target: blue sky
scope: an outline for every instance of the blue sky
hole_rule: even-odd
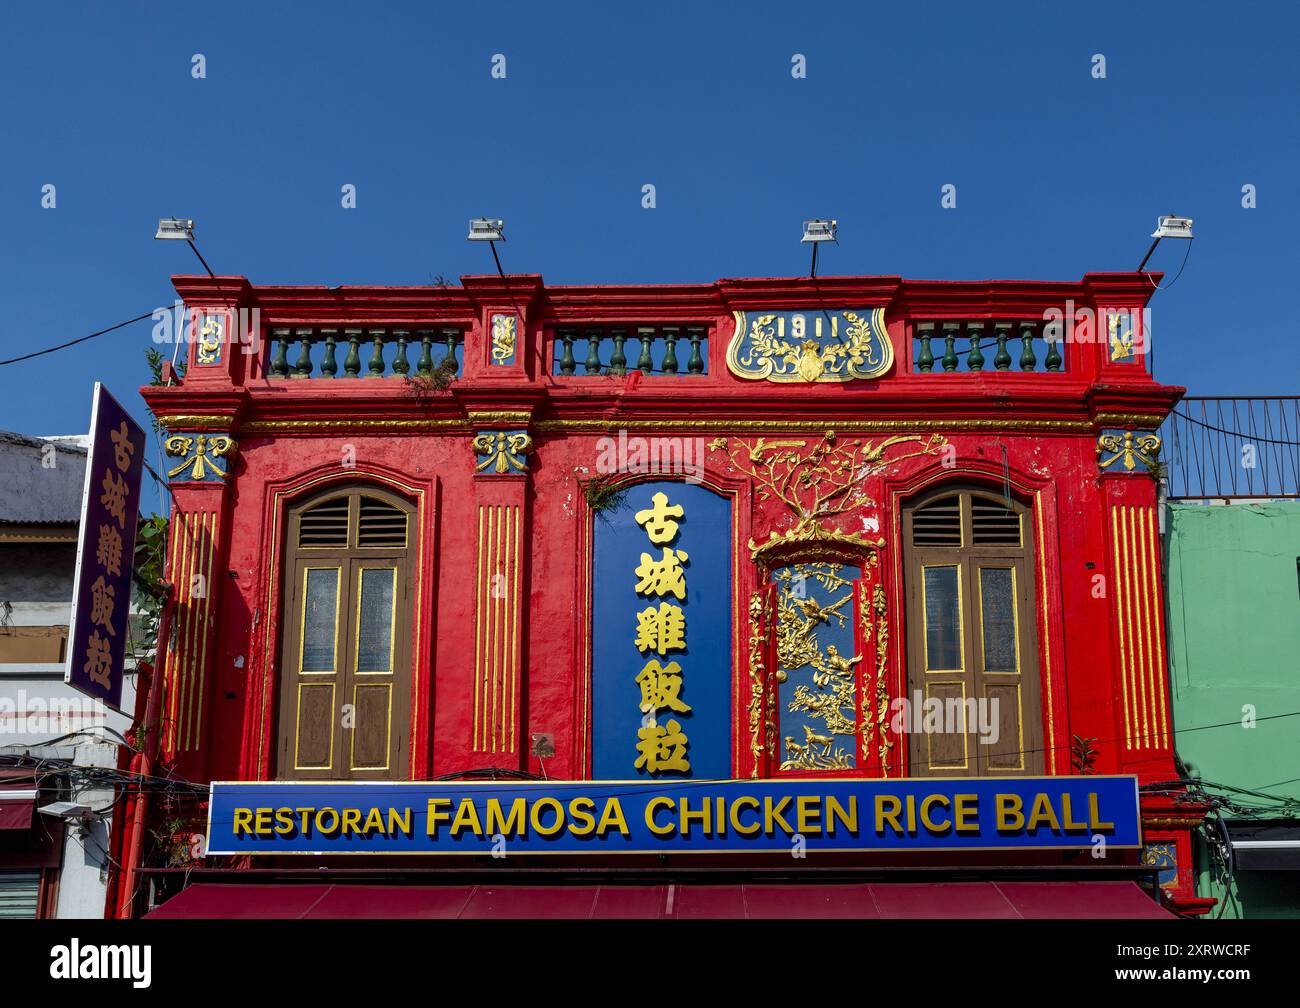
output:
[[[825,251],[819,272],[952,279],[1078,279],[1085,271],[1135,268],[1158,213],[1194,216],[1197,235],[1183,276],[1153,301],[1158,376],[1202,395],[1298,392],[1296,354],[1285,351],[1300,232],[1295,6],[1276,4],[1021,4],[695,3],[69,3],[7,7],[0,51],[4,101],[0,146],[0,358],[52,345],[172,302],[169,275],[200,269],[184,244],[151,240],[159,215],[195,217],[200,247],[217,273],[245,274],[255,283],[418,283],[493,270],[488,249],[464,242],[467,218],[483,214],[506,218],[505,268],[558,282],[707,282],[722,276],[798,275],[808,267],[798,228],[804,217],[837,216],[842,243]],[[0,428],[43,435],[86,429],[92,381],[102,379],[142,420],[148,322],[32,362],[0,368]],[[1166,241],[1150,264],[1173,278],[1186,246]],[[357,209],[340,208],[341,185],[357,186]],[[957,208],[940,208],[940,186],[957,186]],[[792,54],[806,55],[807,79],[791,78]],[[641,208],[642,184],[657,186],[657,208]],[[41,208],[42,185],[57,185],[57,208]],[[192,54],[206,56],[207,79],[191,78]],[[1242,209],[1242,185],[1257,186],[1257,209]],[[505,80],[489,75],[495,53],[507,56]],[[1092,54],[1106,56],[1106,79],[1091,77]]]

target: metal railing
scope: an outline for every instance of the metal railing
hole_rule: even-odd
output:
[[[265,373],[269,379],[300,378],[340,378],[430,376],[436,371],[449,372],[455,362],[455,376],[461,373],[463,333],[459,328],[415,329],[381,327],[329,328],[307,327],[277,327],[270,330],[270,351]]]
[[[976,372],[983,371],[1060,372],[1064,370],[1061,341],[1045,339],[1043,321],[1000,322],[974,321],[920,321],[913,326],[912,367],[915,372]]]
[[[1160,457],[1165,466],[1170,500],[1300,498],[1300,396],[1272,396],[1264,397],[1184,397],[1162,426]]]
[[[635,370],[647,375],[698,377],[708,373],[708,328],[703,326],[659,325],[628,325],[624,326],[560,326],[555,329],[553,340],[553,374],[559,376],[621,375]]]

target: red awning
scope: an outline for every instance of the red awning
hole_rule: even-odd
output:
[[[836,918],[1109,919],[1168,918],[1172,916],[1132,881],[1011,882],[978,882],[708,885],[704,884],[568,886],[550,885],[385,886],[336,883],[312,884],[194,884],[146,916],[151,918],[370,919],[528,919],[697,918],[812,919]]]
[[[38,792],[35,782],[29,777],[24,780],[0,780],[0,830],[27,830],[31,828],[33,815]]]

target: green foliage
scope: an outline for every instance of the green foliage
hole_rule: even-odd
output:
[[[621,510],[625,505],[630,486],[617,486],[617,474],[606,474],[578,480],[584,497],[589,508],[597,517],[607,521],[607,514]]]
[[[133,567],[133,585],[135,589],[135,601],[140,614],[138,625],[133,627],[130,642],[131,652],[137,660],[146,659],[156,653],[158,633],[163,606],[167,595],[167,588],[163,580],[169,521],[162,516],[154,515],[142,521],[138,528]],[[135,635],[137,630],[141,639],[137,641]]]
[[[1095,762],[1100,753],[1091,745],[1099,740],[1095,737],[1082,737],[1078,735],[1073,735],[1071,745],[1071,764],[1075,774],[1086,775],[1092,775],[1096,773]]]

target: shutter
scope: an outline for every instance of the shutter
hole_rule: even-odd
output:
[[[343,497],[320,504],[302,513],[300,519],[298,541],[298,547],[335,548],[346,548],[348,541],[349,498]]]
[[[998,502],[983,498],[971,496],[972,544],[1019,547],[1021,543],[1021,519],[1019,513]]]
[[[0,873],[0,919],[35,919],[37,915],[40,886],[40,872],[20,872],[18,873]]]
[[[961,497],[954,496],[936,501],[914,512],[912,516],[912,545],[916,547],[962,547],[961,520]]]
[[[407,514],[402,510],[384,501],[368,497],[361,497],[360,510],[358,545],[362,547],[378,547],[405,548],[407,540]]]

